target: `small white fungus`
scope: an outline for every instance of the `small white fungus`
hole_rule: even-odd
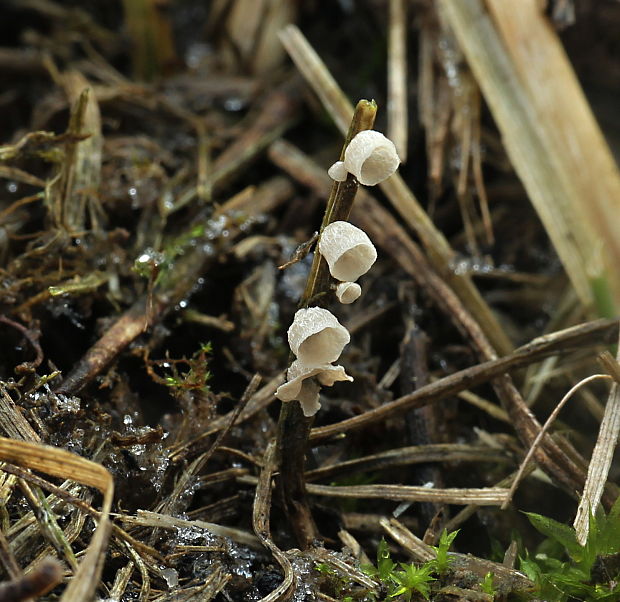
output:
[[[343,161],[336,161],[328,170],[328,174],[333,180],[341,182],[346,180],[348,173],[345,166]]]
[[[365,130],[358,133],[350,142],[345,151],[344,158],[344,166],[348,172],[352,173],[361,184],[371,186],[378,184],[392,175],[401,163],[393,142],[379,132],[372,130]]]
[[[332,276],[338,280],[345,282],[354,282],[363,274],[367,272],[377,259],[376,249],[365,232],[346,221],[336,221],[326,226],[321,234],[318,245],[319,251],[327,262]]]
[[[325,309],[314,307],[301,309],[296,312],[293,322],[288,330],[288,337],[289,345],[294,354],[298,357],[299,361],[307,366],[317,366],[330,363],[338,359],[344,347],[350,340],[349,332],[343,327],[332,313]]]
[[[297,360],[292,363],[287,372],[287,381],[277,389],[275,394],[277,398],[284,402],[295,400],[299,401],[305,417],[313,416],[320,407],[319,397],[320,391],[320,385],[330,386],[339,381],[353,381],[352,377],[346,374],[345,369],[339,365],[326,364],[318,366],[308,366]]]
[[[348,304],[352,303],[360,297],[361,293],[361,287],[357,283],[351,282],[342,282],[337,285],[336,290],[336,295],[339,301],[343,304]]]

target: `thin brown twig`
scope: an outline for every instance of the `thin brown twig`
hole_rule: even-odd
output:
[[[547,432],[563,407],[581,387],[595,380],[604,379],[612,380],[610,376],[605,374],[594,374],[582,380],[571,388],[563,397],[549,416],[532,443],[527,453],[520,466],[516,476],[510,488],[508,497],[502,506],[502,509],[506,509],[512,499],[517,488],[521,481],[525,469],[535,452],[543,437]]]
[[[47,557],[28,573],[11,581],[0,583],[0,602],[21,602],[36,597],[42,596],[48,592],[61,582],[63,574],[62,564],[56,559],[52,557]]]
[[[35,359],[30,362],[25,362],[15,367],[15,373],[22,374],[28,372],[32,372],[43,362],[43,352],[38,340],[40,334],[36,332],[3,315],[0,315],[0,322],[4,323],[18,330],[28,341],[35,351]]]

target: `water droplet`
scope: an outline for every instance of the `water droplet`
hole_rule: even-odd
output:
[[[230,97],[224,101],[224,107],[226,111],[236,112],[242,110],[246,103],[240,98],[236,97]]]

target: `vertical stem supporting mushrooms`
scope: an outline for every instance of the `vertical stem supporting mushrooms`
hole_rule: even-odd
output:
[[[277,482],[278,493],[291,528],[300,547],[304,549],[309,547],[318,534],[307,500],[304,474],[306,449],[308,445],[308,438],[314,417],[305,418],[299,403],[283,403],[280,412],[276,442],[277,454],[280,476]],[[349,174],[344,182],[334,181],[321,226],[321,232],[329,224],[335,221],[347,221],[359,186],[355,177]],[[319,252],[315,252],[313,262],[304,292],[299,304],[299,308],[305,308],[311,303],[316,306],[323,304],[330,286],[330,275],[327,263]],[[349,143],[360,131],[372,129],[377,109],[375,101],[360,100],[356,107],[339,160],[344,160],[344,153]]]

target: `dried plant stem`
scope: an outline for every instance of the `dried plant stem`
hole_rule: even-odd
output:
[[[268,445],[263,459],[264,465],[258,480],[253,507],[252,518],[253,530],[263,545],[268,548],[284,572],[284,578],[281,584],[267,596],[262,598],[261,602],[268,602],[291,599],[295,591],[295,581],[291,564],[288,558],[276,545],[271,538],[270,527],[270,515],[272,484],[272,477],[277,465],[276,460],[276,451],[275,443],[273,442]]]
[[[405,0],[390,0],[389,11],[389,36],[388,59],[388,137],[393,141],[402,162],[406,162],[407,156],[408,130],[407,82],[407,53],[406,49],[407,35],[406,22],[407,24],[406,4]]]
[[[279,493],[289,522],[299,544],[304,549],[309,547],[318,534],[306,497],[306,487],[304,473],[305,455],[313,419],[304,416],[299,403],[283,403],[279,418],[276,444],[278,464],[280,468]],[[332,187],[321,227],[321,231],[329,224],[336,221],[348,219],[358,187],[357,181],[350,173],[344,182],[334,182]],[[326,262],[318,252],[316,252],[303,295],[299,305],[304,308],[310,303],[319,304],[329,289],[330,280],[329,269]],[[342,149],[340,159],[344,157],[344,152],[351,139],[359,132],[373,128],[377,107],[374,101],[360,100],[354,113],[345,142]]]
[[[125,26],[132,40],[132,66],[135,77],[147,81],[152,81],[167,67],[174,63],[175,55],[174,44],[170,25],[163,14],[158,8],[158,4],[152,0],[124,0],[123,5],[125,16]]]
[[[501,505],[507,498],[508,490],[504,488],[451,488],[437,489],[420,486],[411,486],[382,484],[351,486],[333,486],[312,484],[307,486],[310,494],[323,496],[362,499],[386,499],[396,501],[428,502],[452,504],[475,504],[480,506]]]
[[[527,466],[535,452],[543,437],[545,435],[563,407],[580,388],[594,380],[603,379],[610,379],[609,375],[601,374],[595,374],[584,379],[575,385],[568,391],[557,405],[546,421],[534,440],[521,464],[516,476],[510,488],[508,497],[502,506],[502,510],[507,508],[521,480]],[[601,484],[601,493],[603,488]]]
[[[61,602],[80,602],[91,599],[97,586],[102,567],[102,557],[105,553],[111,525],[109,519],[114,490],[114,484],[111,474],[101,465],[64,450],[48,446],[9,439],[0,436],[0,458],[5,461],[61,478],[69,477],[82,484],[99,489],[103,494],[102,508],[97,527],[89,545],[88,550],[82,559],[78,569],[62,596]]]
[[[607,480],[613,457],[617,444],[620,431],[620,385],[618,381],[618,366],[617,362],[610,363],[613,357],[607,359],[603,356],[603,363],[610,365],[610,372],[615,380],[609,395],[595,446],[590,461],[586,481],[574,523],[577,539],[581,545],[585,545],[588,537],[590,524],[590,514],[595,513],[602,496],[605,484]]]
[[[4,582],[0,584],[0,602],[18,602],[30,600],[35,597],[41,596],[48,592],[61,582],[62,578],[63,568],[60,562],[56,559],[52,557],[46,557],[34,568],[27,574],[13,579],[12,581]]]

